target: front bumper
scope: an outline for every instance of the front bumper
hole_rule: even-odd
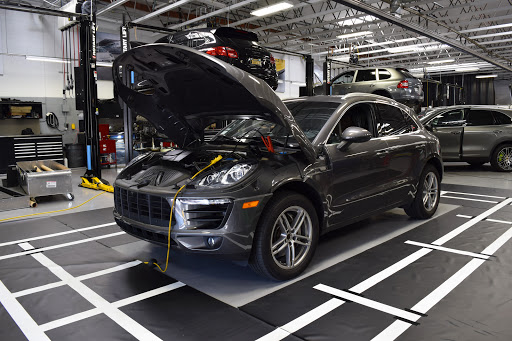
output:
[[[240,199],[233,199],[220,226],[213,228],[194,228],[180,224],[180,214],[176,215],[176,207],[173,213],[173,220],[171,226],[171,248],[187,252],[209,254],[232,260],[247,260],[250,254],[255,230],[260,216],[266,203],[271,196],[270,194]],[[128,216],[121,214],[124,208],[116,205],[114,216],[116,223],[127,233],[141,239],[166,247],[168,243],[168,219],[165,225],[160,221],[158,226],[141,221],[146,219],[138,218],[133,215]],[[257,207],[242,209],[244,202],[260,200]],[[180,197],[180,199],[196,199],[191,197]],[[171,203],[173,197],[165,199]],[[178,219],[177,223],[174,217]]]

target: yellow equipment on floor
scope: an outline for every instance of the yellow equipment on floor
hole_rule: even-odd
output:
[[[79,184],[80,187],[89,188],[97,190],[101,190],[112,193],[114,192],[113,186],[105,184],[98,178],[96,177],[81,177],[83,183]]]

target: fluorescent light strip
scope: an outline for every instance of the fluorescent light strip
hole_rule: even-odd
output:
[[[96,64],[97,66],[108,67],[112,67],[112,63],[110,62],[97,62]]]
[[[359,37],[364,36],[373,35],[373,32],[371,31],[360,31],[362,32],[357,32],[344,34],[340,35],[337,36],[338,39],[345,39]]]
[[[30,56],[29,55],[25,56],[26,61],[27,60],[34,61],[48,62],[61,63],[70,63],[70,60],[65,60],[61,58],[53,57],[34,56]]]
[[[453,71],[460,72],[473,72],[481,70],[477,67],[473,67],[475,68],[458,68]]]
[[[189,0],[181,0],[179,1],[178,1],[163,7],[160,9],[152,12],[142,17],[132,21],[134,23],[139,23],[169,11],[174,8],[181,6],[191,1]]]
[[[492,74],[490,75],[479,75],[474,78],[476,78],[480,79],[485,78],[495,78],[499,76],[496,74]]]
[[[117,0],[111,3],[106,7],[97,12],[97,16],[101,15],[106,12],[111,10],[129,1],[130,0]]]
[[[251,15],[260,17],[285,10],[290,8],[293,7],[293,4],[286,2],[279,2],[279,3],[258,9],[251,12],[250,13]]]
[[[426,63],[430,65],[446,63],[450,63],[456,61],[453,59],[447,59],[445,60],[439,60],[428,62]]]

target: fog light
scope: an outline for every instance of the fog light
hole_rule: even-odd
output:
[[[206,240],[207,247],[212,248],[210,249],[218,248],[220,245],[222,241],[222,237],[207,237]]]

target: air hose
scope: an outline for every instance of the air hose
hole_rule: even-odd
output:
[[[185,188],[187,184],[181,186],[178,190],[174,196],[172,201],[170,214],[168,226],[168,233],[167,250],[165,267],[163,270],[157,262],[144,262],[144,264],[149,264],[151,263],[157,267],[161,272],[165,273],[168,267],[170,250],[171,240],[171,226],[174,207],[176,199],[179,193]],[[200,170],[189,179],[192,180],[198,176],[202,172],[209,168],[222,159],[222,155],[218,155],[217,157],[210,161],[210,164]]]

